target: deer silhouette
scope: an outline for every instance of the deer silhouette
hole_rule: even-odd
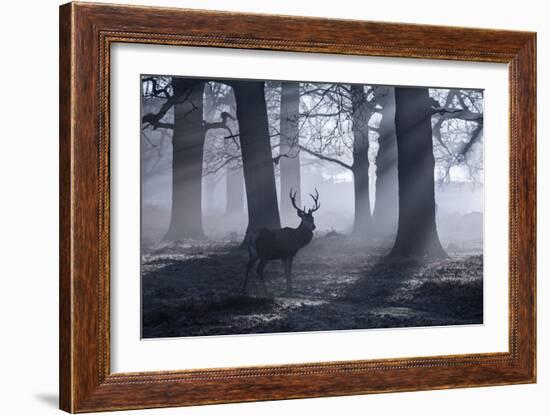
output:
[[[313,215],[320,207],[318,190],[315,188],[315,195],[311,194],[310,195],[314,202],[314,206],[306,211],[306,206],[303,210],[296,206],[296,192],[291,188],[289,195],[293,206],[296,210],[301,222],[297,228],[286,227],[278,230],[272,230],[264,228],[260,229],[249,236],[248,243],[249,258],[246,269],[242,290],[246,294],[249,273],[254,265],[258,262],[257,272],[263,287],[264,292],[267,292],[263,272],[268,261],[275,260],[282,260],[286,279],[286,294],[292,293],[292,263],[294,258],[298,251],[309,243],[312,239],[315,227]]]

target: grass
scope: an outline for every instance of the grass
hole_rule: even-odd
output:
[[[384,240],[365,241],[336,234],[314,239],[310,245],[299,252],[294,262],[292,295],[284,295],[285,281],[282,264],[270,261],[265,272],[268,295],[264,294],[256,278],[251,278],[249,292],[246,296],[240,292],[247,256],[234,242],[176,243],[153,247],[143,256],[142,277],[142,333],[145,338],[256,333],[309,331],[470,324],[483,323],[483,262],[480,252],[454,254],[446,260],[390,260],[386,255],[390,244]]]

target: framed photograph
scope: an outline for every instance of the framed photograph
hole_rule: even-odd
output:
[[[536,34],[525,32],[82,3],[70,3],[60,7],[60,407],[69,413],[528,383],[536,382],[536,72]]]

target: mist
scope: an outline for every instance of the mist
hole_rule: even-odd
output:
[[[480,90],[262,80],[209,79],[148,75],[142,76],[141,139],[142,334],[146,338],[208,335],[468,324],[483,323],[483,212],[484,188],[483,134],[484,92]]]
[[[434,173],[435,182],[436,219],[440,236],[444,243],[462,246],[473,241],[481,245],[483,236],[483,181],[482,136],[472,152],[460,163],[451,163],[444,157],[446,152],[438,138],[433,136],[434,153],[442,155],[436,161]],[[221,167],[209,160],[204,160],[201,201],[204,232],[208,238],[220,240],[244,238],[248,218],[246,196],[241,162],[237,160],[231,163],[226,161],[235,154],[224,155],[227,130],[218,130],[207,131],[205,142],[207,157],[219,156]],[[172,130],[155,129],[142,134],[142,242],[149,245],[161,242],[170,225],[172,202]],[[301,199],[307,201],[308,196],[316,187],[321,195],[331,195],[324,200],[322,211],[318,212],[317,227],[319,233],[336,232],[347,234],[352,232],[354,217],[354,199],[353,176],[349,170],[329,161],[324,161],[302,151],[300,155],[301,175]],[[371,132],[369,139],[369,183],[370,209],[372,215],[376,203],[378,136],[377,132]],[[443,128],[440,133],[444,141],[450,142],[466,140],[471,127],[467,121],[452,119]],[[278,124],[280,116],[280,93],[274,81],[265,96],[271,99],[268,109],[269,118],[272,124]],[[228,213],[228,176],[240,183],[242,194],[240,208]],[[230,111],[234,103],[210,107],[204,110],[204,119],[213,122],[225,111]],[[281,212],[281,225],[295,227],[299,222],[298,216],[291,212]],[[283,197],[289,199],[289,194],[281,195],[280,166],[275,164],[276,185],[279,208]],[[143,98],[148,112],[157,110],[163,105],[163,99]],[[451,89],[430,89],[430,96],[444,101]],[[275,135],[271,138],[273,159],[280,155],[279,136]],[[304,123],[301,140],[305,141],[316,132],[315,128]],[[349,145],[338,151],[329,150],[336,153],[345,161],[349,161]],[[380,122],[378,113],[374,112],[371,125],[376,127]],[[344,131],[342,141],[350,141],[350,131]],[[169,111],[164,118],[173,120],[173,111]],[[321,128],[328,129],[326,121]],[[475,176],[470,172],[475,166]],[[398,160],[392,160],[395,168]],[[239,126],[234,126],[235,133]]]

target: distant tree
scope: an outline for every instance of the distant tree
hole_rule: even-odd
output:
[[[300,145],[301,150],[322,160],[330,162],[352,173],[354,188],[354,221],[353,234],[362,237],[369,237],[372,233],[372,222],[370,206],[369,183],[369,147],[370,131],[374,128],[369,124],[374,110],[372,91],[370,86],[335,84],[308,84],[303,94],[309,97],[309,105],[305,105],[302,115],[304,122],[303,130],[306,137],[305,143]]]
[[[431,94],[438,101],[439,107],[433,118],[434,153],[436,160],[436,182],[441,183],[447,183],[451,181],[451,172],[453,168],[457,168],[466,173],[464,178],[475,186],[483,181],[483,153],[481,145],[483,137],[483,92],[476,90],[442,89],[432,89]]]
[[[145,127],[158,128],[168,128],[173,130],[172,139],[172,204],[170,226],[163,240],[180,240],[188,238],[199,239],[203,238],[201,199],[202,160],[205,132],[203,124],[203,100],[204,82],[195,79],[173,78],[170,85],[171,93],[166,88],[161,92],[168,98],[157,113],[150,113],[143,115],[142,120]],[[173,106],[173,123],[166,121],[165,116]],[[153,84],[153,90],[158,84],[158,78],[146,78],[146,82]]]
[[[198,83],[192,86],[186,79],[174,78],[172,82],[175,96],[187,96],[174,106],[174,129],[172,141],[173,147],[172,192],[172,204],[170,226],[164,240],[181,240],[186,238],[199,239],[204,238],[202,222],[202,162],[205,131],[203,124],[203,103],[204,83]]]
[[[295,201],[300,207],[301,203],[301,174],[299,140],[299,115],[300,87],[299,82],[282,82],[281,87],[280,110],[280,142],[279,153],[281,157],[279,162],[280,174],[281,212],[284,218],[296,218],[296,213],[288,196],[292,188],[296,193]]]
[[[242,166],[242,158],[240,155],[240,147],[236,142],[236,140],[226,140],[223,141],[225,146],[224,151],[229,154],[239,154],[239,157],[233,157],[227,165],[226,168],[226,214],[236,214],[244,211],[245,192],[243,171]],[[238,125],[236,121],[232,130],[236,134],[238,134]],[[232,109],[231,114],[236,119],[236,111]]]
[[[239,144],[238,123],[236,117],[236,105],[233,88],[226,84],[217,82],[209,82],[205,90],[205,119],[207,123],[214,124],[221,122],[225,129],[210,129],[206,139],[211,143],[205,147],[203,176],[215,175],[219,179],[225,180],[226,194],[225,213],[231,215],[241,213],[244,209],[244,184],[240,143]]]
[[[395,129],[395,94],[394,87],[388,86],[374,86],[373,91],[374,96],[373,100],[380,117],[378,129],[378,149],[376,162],[375,202],[373,212],[373,223],[377,233],[386,236],[395,237],[397,229],[398,213],[397,141]]]
[[[151,130],[164,129],[172,131],[172,194],[170,226],[163,240],[172,241],[187,239],[201,239],[205,237],[202,224],[202,181],[204,145],[206,132],[210,129],[217,128],[227,128],[225,122],[207,123],[203,117],[205,80],[187,78],[145,77],[142,79],[144,95],[153,96],[164,99],[163,103],[157,111],[145,113],[142,117],[143,130]],[[171,121],[169,114],[173,114]]]
[[[171,170],[171,163],[168,163],[168,157],[165,157],[171,146],[171,142],[172,130],[162,129],[153,130],[152,128],[141,129],[141,173],[143,183],[161,174],[165,174]],[[159,111],[158,110],[162,104],[162,100],[155,97],[145,96],[142,99],[141,109],[142,114]]]
[[[353,233],[358,236],[369,236],[372,232],[372,222],[370,206],[369,183],[369,122],[372,115],[372,110],[368,104],[364,86],[355,84],[350,86],[351,92],[352,110],[353,154],[353,163],[350,168],[353,174],[355,200],[354,207],[354,226]]]

